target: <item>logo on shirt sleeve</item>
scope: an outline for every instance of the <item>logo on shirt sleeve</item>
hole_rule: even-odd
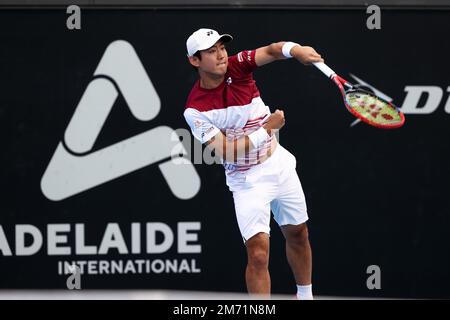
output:
[[[239,52],[237,56],[238,60],[238,62],[243,62],[242,53],[243,52]]]
[[[214,127],[212,126],[202,132],[201,137],[202,139],[212,131],[214,130]]]
[[[246,59],[251,62],[252,60],[252,55],[251,57],[252,51],[253,50],[249,50],[247,51],[243,51],[238,53],[237,56],[238,62],[240,62],[240,63],[244,61],[244,59]]]
[[[247,51],[247,59],[248,61],[252,61],[252,59],[251,54],[252,50],[248,50],[250,51]]]
[[[203,124],[203,122],[198,120],[195,120],[194,123],[195,130],[196,129],[200,128]]]

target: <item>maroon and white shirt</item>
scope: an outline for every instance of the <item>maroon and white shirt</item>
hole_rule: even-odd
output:
[[[263,103],[252,73],[257,66],[255,62],[255,50],[248,50],[229,57],[227,70],[224,81],[215,89],[202,89],[198,80],[192,89],[187,99],[184,116],[191,129],[192,133],[202,144],[208,141],[221,131],[229,141],[235,140],[247,135],[260,128],[263,124],[262,120],[270,114],[270,108]],[[272,136],[258,149],[252,149],[249,153],[238,155],[235,162],[223,162],[227,175],[233,175],[238,172],[244,172],[257,163],[261,157],[265,156],[271,146]]]

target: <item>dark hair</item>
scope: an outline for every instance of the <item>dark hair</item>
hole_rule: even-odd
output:
[[[200,51],[197,51],[193,56],[197,57],[200,61],[201,59],[201,55]],[[197,70],[198,72],[198,67],[192,66],[196,72]]]

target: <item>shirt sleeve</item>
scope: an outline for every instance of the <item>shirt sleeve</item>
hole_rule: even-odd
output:
[[[255,54],[256,50],[245,50],[240,52],[234,56],[236,68],[242,72],[242,73],[247,74],[252,73],[257,67],[255,60]]]
[[[193,136],[203,144],[208,141],[218,133],[221,131],[209,121],[210,120],[199,111],[195,109],[191,108],[187,108],[184,113],[184,116],[187,122],[191,129]]]

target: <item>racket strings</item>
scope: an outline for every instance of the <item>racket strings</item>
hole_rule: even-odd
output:
[[[371,122],[380,124],[385,125],[396,124],[402,122],[402,119],[397,109],[387,102],[379,98],[368,93],[362,92],[350,92],[346,94],[346,100],[352,111],[357,113],[361,117]]]

